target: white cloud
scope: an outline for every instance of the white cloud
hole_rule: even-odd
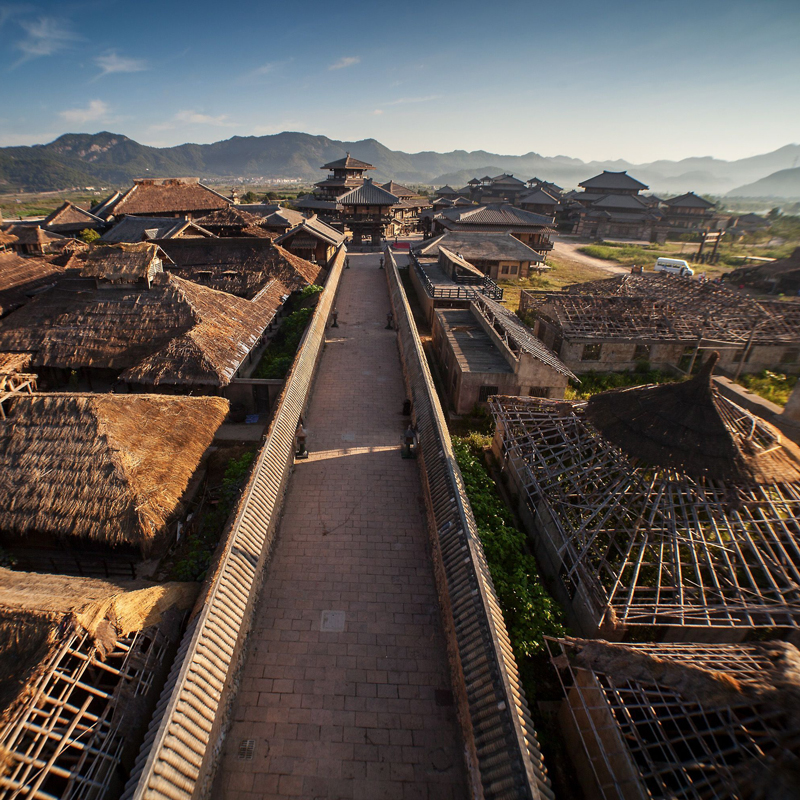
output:
[[[427,95],[429,96],[415,97],[408,97],[400,98],[396,100],[387,102],[386,105],[392,106],[396,105],[412,103],[421,103],[428,102],[440,99],[441,95]]]
[[[329,66],[327,70],[336,70],[346,68],[357,64],[361,61],[360,57],[354,56],[350,56],[348,57],[344,57]]]
[[[51,55],[65,48],[78,39],[77,35],[65,23],[50,17],[41,17],[36,20],[20,20],[19,24],[26,33],[26,38],[17,43],[17,47],[24,53],[20,63],[33,58]]]
[[[376,109],[371,112],[373,116],[374,115],[378,116],[383,114],[385,112],[381,109]]]
[[[93,100],[84,108],[77,108],[69,109],[59,112],[59,115],[62,119],[71,124],[82,124],[104,120],[108,118],[110,109],[106,103],[100,100]]]
[[[155,131],[164,130],[168,130],[188,125],[207,125],[221,127],[231,127],[234,123],[228,121],[228,116],[224,114],[217,116],[213,116],[196,111],[190,110],[181,110],[174,115],[170,120],[154,125],[150,126],[150,130]]]
[[[95,64],[100,67],[102,71],[97,77],[99,78],[112,73],[132,73],[147,70],[148,66],[146,60],[117,55],[116,51],[111,51],[94,59]]]

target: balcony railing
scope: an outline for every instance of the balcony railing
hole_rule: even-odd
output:
[[[421,265],[415,253],[411,251],[410,260],[417,275],[429,296],[435,299],[445,299],[470,300],[481,294],[501,302],[503,298],[503,289],[487,276],[480,277],[476,276],[458,276],[452,280],[458,285],[454,287],[435,286]]]

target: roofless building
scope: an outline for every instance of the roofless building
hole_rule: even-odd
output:
[[[174,583],[144,588],[142,583],[113,583],[97,580],[0,570],[0,791],[2,798],[22,797],[43,800],[111,800],[121,795],[126,774],[131,768],[178,641],[182,620],[196,598],[197,584]]]
[[[609,800],[675,800],[717,800],[796,797],[797,791],[797,743],[800,732],[800,654],[793,645],[783,642],[703,645],[681,644],[611,644],[607,642],[570,639],[546,642],[560,677],[566,698],[558,715],[584,796]]]
[[[630,388],[595,395],[587,402],[561,403],[530,398],[500,397],[490,403],[497,427],[494,447],[520,497],[520,507],[545,572],[581,635],[621,639],[630,627],[657,626],[659,639],[703,637],[707,641],[739,641],[753,628],[795,630],[800,627],[800,454],[793,444],[784,440],[777,429],[721,396],[710,381],[716,354],[712,355],[695,378],[683,383]]]

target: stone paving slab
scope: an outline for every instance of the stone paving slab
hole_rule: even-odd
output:
[[[340,327],[329,331],[306,422],[310,459],[297,463],[289,488],[276,544],[258,605],[234,714],[213,796],[233,800],[300,797],[312,800],[443,800],[466,797],[461,739],[449,689],[446,656],[428,542],[420,476],[416,462],[400,459],[400,439],[408,420],[400,414],[405,396],[395,333],[385,328],[389,302],[384,272],[378,270],[378,255],[351,255],[351,269],[344,272],[338,305]]]

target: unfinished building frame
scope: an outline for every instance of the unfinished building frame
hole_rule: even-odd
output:
[[[122,778],[119,773],[130,730],[145,723],[144,711],[148,706],[147,697],[166,657],[169,641],[156,626],[118,638],[109,653],[102,653],[94,637],[81,628],[68,632],[43,665],[38,678],[27,687],[27,699],[2,729],[0,737],[4,750],[5,772],[0,778],[0,798],[24,797],[39,800],[107,800],[112,785],[121,792]]]
[[[740,645],[654,644],[613,645],[602,641],[550,639],[546,643],[566,699],[560,713],[560,722],[574,753],[579,777],[591,796],[601,795],[605,800],[659,798],[703,800],[757,797],[771,785],[778,795],[791,785],[798,765],[796,699],[786,702],[787,676],[797,669],[798,653],[794,646],[781,642]]]
[[[750,627],[800,628],[800,485],[794,482],[750,483],[694,478],[677,469],[648,466],[606,441],[583,415],[587,403],[565,403],[532,398],[499,397],[489,401],[500,439],[500,454],[532,516],[538,553],[547,552],[542,561],[558,572],[571,599],[578,593],[588,617],[580,628],[593,634],[601,628],[618,639],[627,626],[674,626],[740,630],[742,637]],[[769,453],[778,446],[776,431],[724,398],[718,400],[730,427],[745,437],[757,453]]]

